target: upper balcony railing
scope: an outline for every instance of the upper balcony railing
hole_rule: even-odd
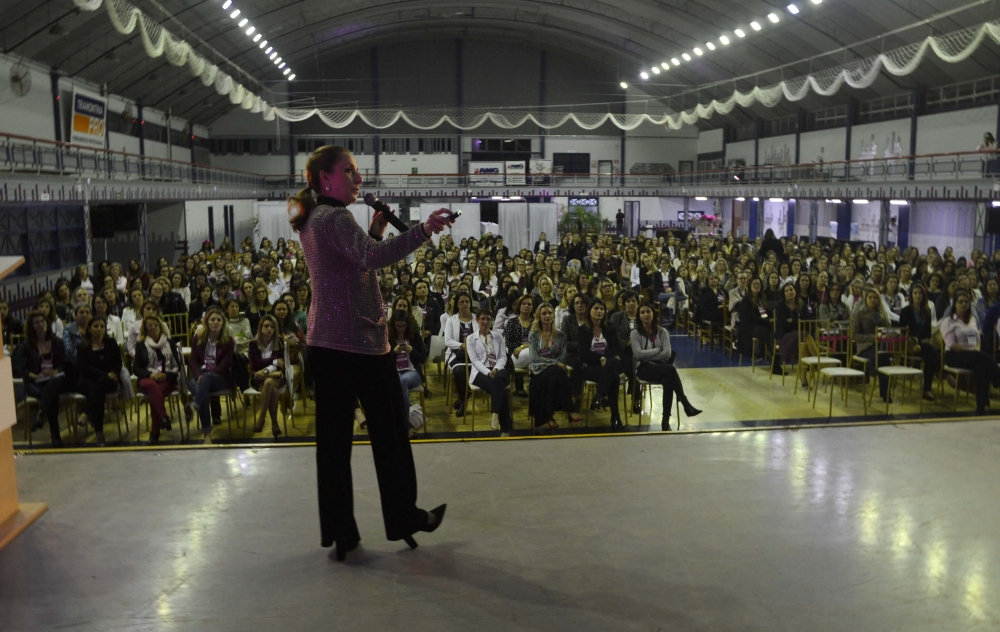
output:
[[[139,155],[130,153],[11,134],[0,134],[0,169],[8,172],[40,175],[77,176],[95,179],[210,185],[255,188],[264,188],[264,177],[260,175],[180,161]]]
[[[364,186],[385,189],[467,189],[498,188],[592,189],[610,187],[634,189],[656,189],[677,186],[714,186],[725,185],[744,186],[800,183],[807,184],[820,183],[899,182],[911,180],[964,180],[991,179],[1000,176],[1000,155],[995,151],[977,151],[791,165],[766,165],[755,167],[729,167],[708,171],[660,174],[554,174],[550,175],[458,174],[381,174],[365,176]],[[264,177],[268,189],[292,189],[306,186],[299,175],[269,175]]]

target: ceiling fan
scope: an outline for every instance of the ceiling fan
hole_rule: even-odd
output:
[[[32,83],[32,78],[30,69],[21,62],[16,62],[11,68],[9,77],[9,81],[12,92],[19,97],[25,97],[30,91]]]

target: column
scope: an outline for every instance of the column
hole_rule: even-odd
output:
[[[907,204],[898,207],[897,236],[896,244],[902,251],[908,247],[908,240],[911,209],[913,208],[912,204]]]
[[[463,86],[463,48],[461,39],[455,39],[456,68],[456,105],[460,115],[462,111],[464,95]],[[463,136],[460,131],[456,137],[456,145],[455,149],[457,158],[457,165],[454,173],[463,173]]]
[[[878,246],[888,245],[889,241],[890,215],[890,201],[883,198],[880,202],[879,240]]]
[[[837,205],[837,209],[836,213],[838,225],[836,238],[839,240],[850,240],[850,228],[852,217],[852,202],[844,202]]]
[[[54,127],[54,137],[57,142],[63,141],[62,125],[61,120],[61,104],[59,84],[59,75],[57,70],[53,69],[50,74]],[[61,172],[63,162],[61,148],[57,153],[57,166]]]
[[[845,160],[852,160],[852,129],[856,108],[856,102],[853,98],[849,98],[847,102],[846,111],[846,116],[845,135],[846,140],[845,147]]]
[[[758,236],[758,217],[761,204],[758,198],[753,198],[747,201],[749,208],[747,236],[751,242]]]
[[[544,112],[546,104],[547,76],[547,52],[544,50],[540,50],[540,69],[539,98],[540,112]],[[540,158],[544,159],[546,150],[545,143],[548,129],[547,131],[543,126],[540,130]]]
[[[138,205],[138,229],[137,233],[138,249],[138,260],[141,270],[147,270],[148,260],[147,218],[147,203],[142,203]]]
[[[690,197],[683,197],[683,205],[684,221],[683,226],[685,230],[689,230],[690,226]]]
[[[797,201],[794,199],[789,199],[787,202],[787,220],[786,235],[790,237],[795,234],[795,217],[797,205]]]
[[[987,242],[992,242],[986,232],[986,228],[989,212],[987,203],[983,202],[976,203],[973,248],[986,253],[987,247]]]
[[[917,132],[919,111],[920,113],[921,94],[919,90],[914,90],[912,94],[912,99],[910,123],[910,138],[908,152],[911,157],[908,161],[909,165],[908,175],[908,179],[912,180],[915,176],[915,163],[912,157],[916,154]]]
[[[814,242],[817,238],[818,230],[818,213],[819,201],[815,199],[809,200],[809,234],[810,242]]]
[[[380,103],[379,84],[378,48],[374,46],[371,50],[372,94],[373,96],[373,108],[378,109]],[[380,139],[377,129],[374,138],[374,169],[376,178],[380,172]],[[379,186],[377,179],[375,187]]]
[[[144,108],[142,99],[138,99],[136,103],[137,107],[137,115],[139,123],[138,128],[140,163],[140,173],[143,177],[145,174],[145,163],[144,159],[145,153],[144,124]]]

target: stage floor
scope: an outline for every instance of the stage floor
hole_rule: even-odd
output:
[[[1000,423],[988,421],[744,432],[414,444],[423,507],[449,502],[447,519],[438,533],[418,535],[419,550],[384,541],[370,447],[356,445],[354,463],[357,516],[364,542],[345,564],[331,561],[319,546],[312,448],[239,448],[25,456],[17,461],[22,501],[47,501],[50,511],[0,553],[0,631],[71,629],[77,632],[116,630],[244,631],[251,630],[690,630],[720,631],[995,630],[1000,626],[1000,512],[995,496],[1000,483]]]

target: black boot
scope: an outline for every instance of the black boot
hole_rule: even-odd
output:
[[[669,414],[665,414],[662,418],[661,425],[661,431],[669,431],[671,430],[669,422],[670,417]]]
[[[681,402],[681,404],[687,417],[695,417],[703,411],[696,408],[685,398]]]

